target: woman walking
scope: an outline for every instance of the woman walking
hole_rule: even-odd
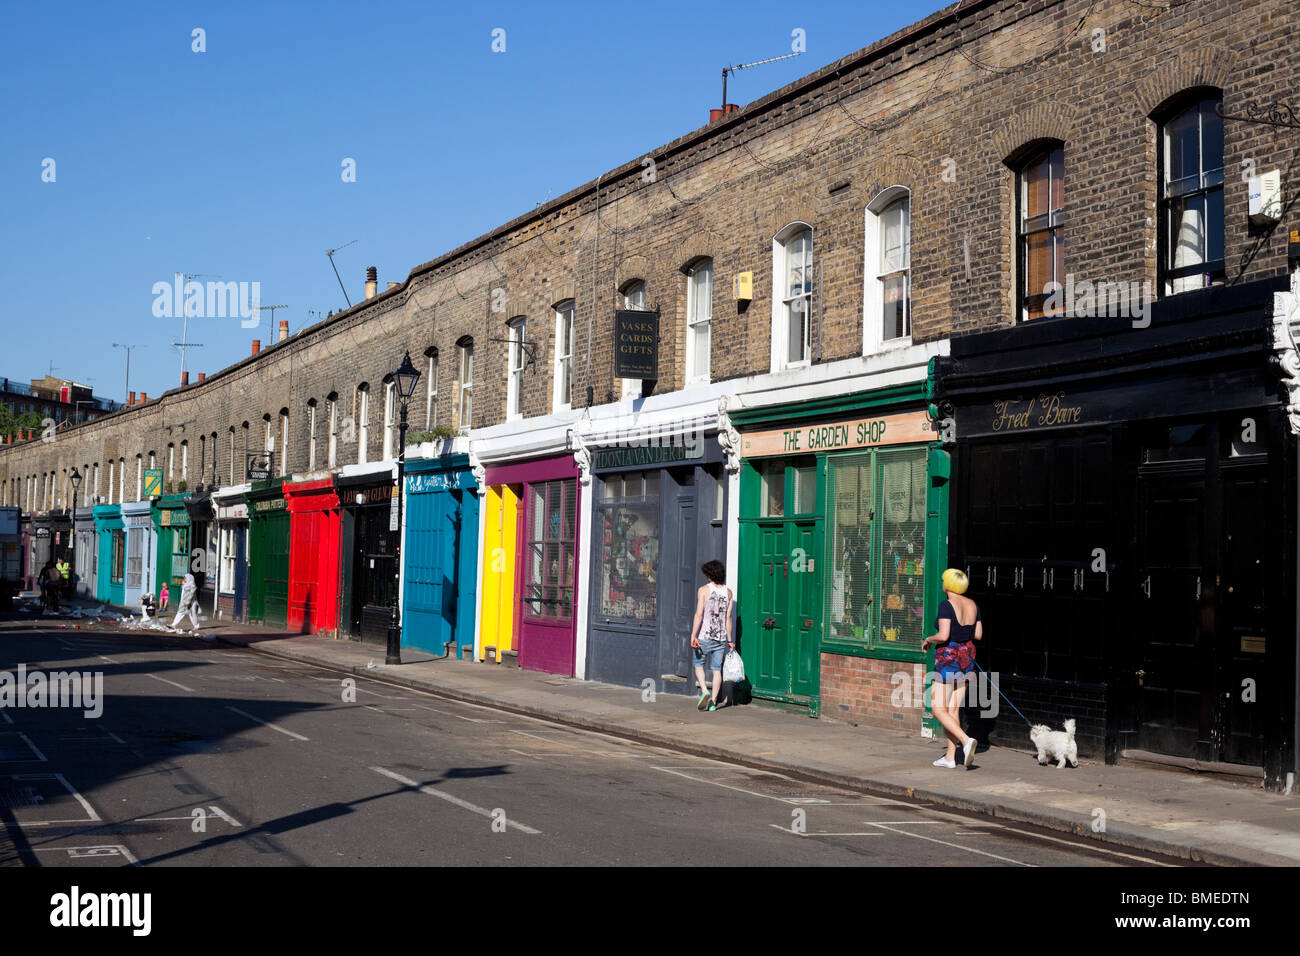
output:
[[[964,595],[970,583],[961,570],[951,568],[943,572],[941,581],[947,598],[939,607],[936,621],[937,633],[923,639],[921,646],[923,653],[931,643],[936,644],[935,667],[937,678],[933,684],[932,711],[946,731],[947,739],[946,757],[933,761],[936,767],[955,768],[956,747],[962,746],[964,765],[968,767],[972,764],[977,741],[961,730],[959,714],[965,696],[967,681],[975,667],[975,641],[982,639],[982,625],[979,609],[974,601]]]
[[[733,593],[725,584],[725,565],[713,559],[700,567],[709,582],[698,589],[698,598],[690,642],[693,649],[694,668],[701,694],[697,707],[701,710],[715,711],[722,681],[723,663],[727,649],[734,649],[732,608],[734,603]],[[704,667],[706,659],[712,672],[711,692],[705,682]]]

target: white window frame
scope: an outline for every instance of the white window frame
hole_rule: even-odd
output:
[[[625,310],[644,310],[646,303],[646,284],[644,280],[636,279],[625,284],[622,292],[623,306]],[[636,399],[642,397],[643,383],[640,379],[621,378],[620,382],[621,396],[626,399]]]
[[[175,448],[174,443],[168,443],[168,459],[167,478],[168,484],[172,484],[174,480]]]
[[[555,349],[553,383],[553,411],[558,412],[570,411],[572,407],[573,339],[576,312],[575,300],[569,299],[554,307]],[[567,352],[562,351],[563,338],[562,334],[566,321],[568,325],[568,343]]]
[[[526,358],[523,345],[526,341],[527,320],[525,316],[517,316],[507,323],[509,343],[508,362],[507,420],[522,418],[522,377]]]
[[[137,453],[137,472],[136,493],[135,500],[140,501],[143,497],[143,456]]]
[[[390,460],[394,458],[394,434],[396,426],[394,419],[395,395],[396,383],[392,380],[384,382],[384,412],[383,435],[383,460]]]
[[[327,399],[329,411],[327,451],[327,465],[328,469],[335,469],[337,462],[338,416],[338,404],[337,399]]]
[[[773,261],[772,272],[772,318],[771,323],[772,341],[771,372],[778,372],[782,370],[809,366],[811,362],[812,294],[810,290],[800,295],[787,298],[786,294],[791,252],[789,248],[796,238],[807,231],[810,247],[804,280],[805,287],[811,284],[810,274],[816,270],[815,234],[810,224],[798,220],[786,226],[772,240]],[[789,360],[789,329],[792,309],[797,300],[802,300],[807,310],[804,326],[803,358],[795,360]]]
[[[357,434],[358,440],[357,463],[363,464],[368,462],[368,443],[369,431],[368,427],[369,407],[369,389],[368,384],[364,383],[357,390]]]
[[[711,335],[713,292],[713,259],[702,259],[687,272],[687,308],[685,385],[708,385],[711,378]],[[696,330],[702,326],[706,327],[705,354],[702,364],[696,348]],[[701,277],[704,273],[708,275],[707,290],[707,302],[701,294]]]
[[[864,229],[864,258],[863,355],[875,354],[886,348],[904,347],[911,344],[912,316],[911,304],[912,294],[910,259],[911,231],[911,190],[900,185],[893,185],[881,191],[866,207]],[[908,334],[899,338],[885,339],[883,335],[883,291],[880,268],[882,222],[881,214],[899,200],[906,200],[907,220],[907,252],[905,265],[907,304],[905,318]]]
[[[287,455],[289,436],[289,415],[285,412],[281,412],[279,416],[280,424],[280,455],[279,474],[281,478],[287,476]]]
[[[426,419],[426,429],[431,430],[437,426],[437,406],[439,363],[439,354],[435,352],[428,355],[427,394]]]
[[[223,523],[219,528],[220,541],[219,592],[225,594],[233,594],[235,577],[237,551],[235,526]]]
[[[459,364],[458,370],[459,380],[459,402],[458,406],[460,419],[459,430],[463,435],[472,429],[473,399],[474,344],[471,340],[457,347]]]
[[[317,438],[316,430],[317,414],[317,406],[314,400],[308,402],[309,455],[308,456],[308,471],[313,473],[316,469],[316,460]]]
[[[180,480],[184,481],[188,484],[188,440],[183,440],[181,444],[182,457],[181,466],[181,475]]]

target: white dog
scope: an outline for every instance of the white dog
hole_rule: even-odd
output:
[[[1074,719],[1067,719],[1064,723],[1064,731],[1053,731],[1046,725],[1034,725],[1030,731],[1030,740],[1037,748],[1037,762],[1044,766],[1050,759],[1057,759],[1057,768],[1063,768],[1067,761],[1074,767],[1078,766],[1075,732],[1076,723]]]

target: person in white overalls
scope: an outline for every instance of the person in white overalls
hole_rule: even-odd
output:
[[[197,598],[197,586],[193,573],[187,573],[184,579],[180,598],[177,607],[177,612],[171,626],[175,630],[184,616],[188,613],[192,624],[192,628],[196,633],[200,628],[198,599]]]

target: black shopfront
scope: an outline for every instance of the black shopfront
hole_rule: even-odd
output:
[[[385,644],[395,595],[395,565],[399,532],[390,530],[390,515],[395,484],[389,473],[337,479],[338,494],[342,510],[340,537],[340,604],[338,621],[341,634],[353,640],[377,644]]]
[[[699,566],[710,560],[726,561],[726,481],[722,450],[715,436],[678,436],[662,444],[592,448],[593,510],[589,551],[591,604],[587,657],[588,679],[639,687],[650,677],[657,692],[691,692],[690,636],[698,588],[705,582]]]
[[[1296,677],[1296,443],[1285,412],[1286,396],[1273,356],[1273,293],[1285,287],[1281,279],[1188,293],[1153,304],[1149,328],[1106,317],[1044,321],[955,339],[938,369],[938,412],[955,423],[954,490],[950,521],[950,563],[967,569],[986,629],[980,660],[1028,720],[1060,727],[1064,718],[1076,718],[1082,755],[1195,763],[1264,778],[1269,787],[1283,786],[1295,763]],[[996,743],[1028,747],[1025,723],[1005,704],[994,721],[980,723]]]

